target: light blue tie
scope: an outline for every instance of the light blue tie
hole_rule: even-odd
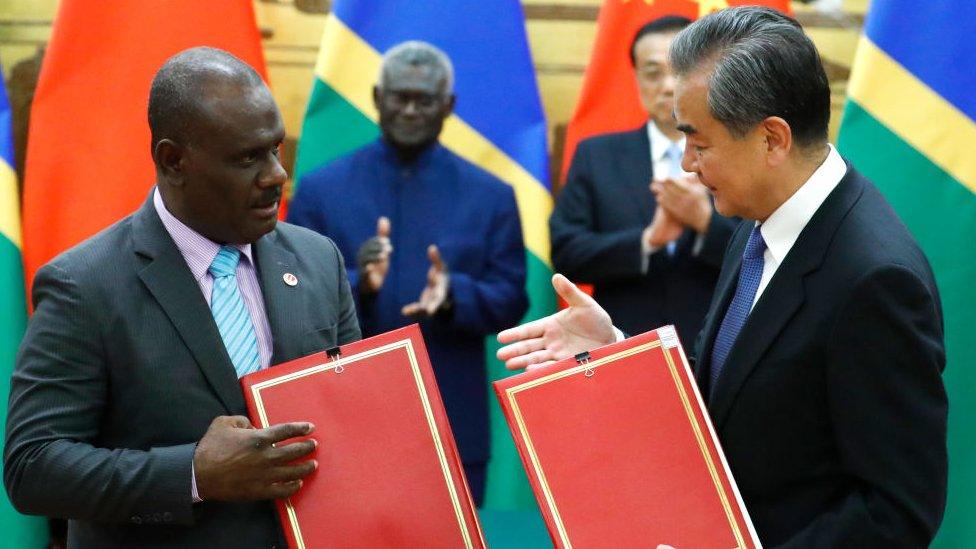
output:
[[[675,178],[683,174],[683,171],[681,167],[682,153],[681,147],[677,144],[672,144],[666,152],[666,155],[669,159],[669,166],[668,177]],[[671,241],[666,244],[666,249],[669,256],[673,256],[676,249],[676,241]]]
[[[240,259],[240,250],[230,246],[222,246],[209,267],[209,271],[215,279],[211,299],[211,308],[217,327],[238,377],[257,371],[260,367],[259,355],[254,327],[249,313],[237,284],[236,269]]]
[[[724,317],[713,345],[710,376],[710,393],[714,392],[715,385],[724,368],[724,364],[749,314],[762,277],[766,244],[763,239],[758,226],[752,229],[743,254],[742,264],[733,298]]]

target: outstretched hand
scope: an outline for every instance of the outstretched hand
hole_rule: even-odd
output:
[[[615,341],[614,329],[609,316],[591,297],[580,290],[562,274],[555,274],[552,279],[553,286],[558,295],[568,303],[569,307],[554,314],[499,333],[498,341],[506,345],[498,350],[497,357],[504,362],[508,369],[534,368],[567,358]]]

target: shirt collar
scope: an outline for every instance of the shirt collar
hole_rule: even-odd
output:
[[[222,246],[214,242],[195,231],[183,223],[168,211],[161,197],[161,194],[157,186],[154,190],[153,201],[155,209],[168,233],[174,241],[181,254],[186,261],[195,279],[199,282],[207,273],[210,265]],[[243,257],[253,264],[251,243],[233,246],[240,250]]]
[[[828,144],[829,152],[825,160],[810,177],[791,197],[772,213],[761,226],[760,231],[769,251],[777,264],[781,263],[796,241],[802,231],[816,212],[845,175],[847,170],[846,164],[832,144]]]
[[[394,165],[401,167],[415,167],[419,169],[425,167],[430,163],[432,158],[437,155],[441,147],[439,141],[436,141],[420,152],[413,162],[407,164],[401,161],[396,149],[382,134],[377,141],[383,156],[387,161]]]
[[[647,124],[647,131],[650,144],[650,148],[652,156],[652,162],[659,162],[665,158],[669,148],[676,144],[683,151],[685,144],[685,139],[683,136],[676,141],[672,141],[658,128],[653,120],[649,120]]]

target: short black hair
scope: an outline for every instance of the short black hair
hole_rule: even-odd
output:
[[[680,31],[692,23],[690,19],[680,16],[669,15],[657,18],[650,21],[641,27],[635,34],[630,44],[629,53],[632,66],[636,67],[636,59],[635,48],[639,40],[647,35],[668,33]]]
[[[709,68],[707,100],[711,115],[737,137],[741,137],[767,117],[776,116],[785,120],[790,127],[795,142],[802,147],[826,143],[830,113],[830,88],[820,56],[814,44],[795,20],[773,9],[749,6],[724,9],[705,16],[678,34],[671,46],[669,57],[672,69],[677,76],[685,76],[695,71]]]
[[[251,86],[264,86],[263,81],[258,73],[248,64],[226,51],[210,47],[195,47],[183,51],[169,58],[157,72],[151,84],[148,106],[148,121],[151,133],[151,142],[153,151],[161,139],[172,139],[181,143],[189,142],[191,123],[202,114],[201,101],[206,95],[204,91],[207,86],[218,81],[238,82]]]

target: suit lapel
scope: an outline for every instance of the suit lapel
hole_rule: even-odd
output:
[[[804,278],[820,266],[832,238],[844,217],[864,190],[859,175],[850,167],[847,174],[813,216],[778,269],[750,314],[727,358],[722,374],[711,391],[709,406],[710,415],[718,428],[723,424],[740,390],[767,350],[803,303],[805,298]],[[718,328],[714,328],[707,341],[709,352]],[[728,291],[734,292],[734,281]],[[724,307],[716,317],[724,315]]]
[[[266,310],[273,340],[272,365],[297,357],[302,351],[301,338],[304,333],[301,298],[303,283],[307,282],[297,271],[297,257],[279,244],[279,234],[277,230],[270,233],[255,243],[255,256]],[[297,277],[297,284],[293,286],[286,284],[284,279],[287,273]]]
[[[134,248],[136,253],[149,260],[137,274],[169,318],[198,364],[211,387],[230,414],[239,414],[246,408],[235,370],[226,351],[209,308],[183,257],[159,218],[150,195],[149,199],[135,215],[133,221]]]

